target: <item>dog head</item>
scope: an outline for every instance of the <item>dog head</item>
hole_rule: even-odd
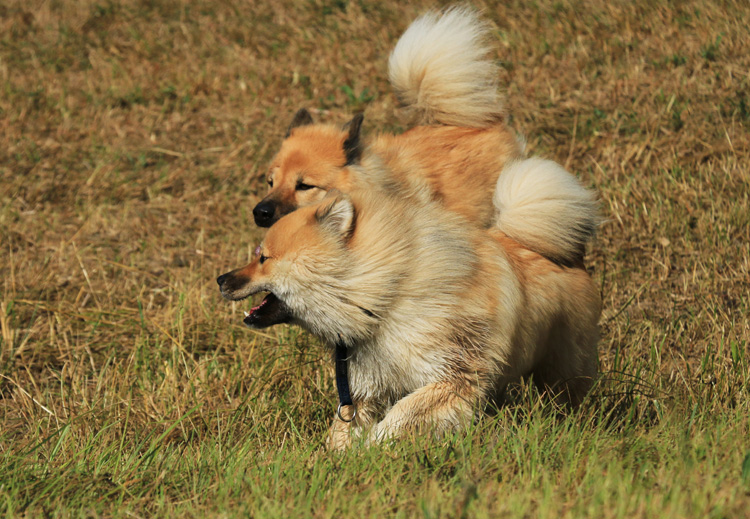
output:
[[[262,328],[281,323],[300,324],[317,335],[335,341],[337,336],[350,337],[358,334],[352,327],[362,327],[363,310],[351,301],[350,290],[343,281],[353,266],[348,244],[354,230],[356,212],[350,197],[333,191],[324,200],[286,215],[270,228],[262,244],[257,247],[252,263],[221,276],[217,279],[222,295],[228,300],[240,300],[261,292],[267,292],[266,297],[245,316],[244,323],[252,328]]]
[[[298,111],[290,125],[280,150],[272,161],[266,177],[269,188],[267,196],[254,207],[253,214],[256,224],[261,227],[270,227],[283,216],[303,206],[322,200],[331,189],[335,189],[346,192],[351,189],[351,183],[345,167],[358,162],[361,155],[360,131],[363,115],[358,114],[342,128],[329,125],[315,124],[309,112],[303,108]]]

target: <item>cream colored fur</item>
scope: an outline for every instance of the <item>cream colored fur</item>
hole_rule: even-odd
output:
[[[509,382],[530,374],[539,387],[561,401],[576,405],[585,396],[596,374],[600,301],[598,290],[582,266],[583,250],[597,223],[596,198],[559,165],[539,159],[520,160],[516,140],[503,130],[501,142],[512,142],[512,152],[497,153],[498,147],[474,140],[456,150],[454,133],[467,130],[448,126],[420,126],[387,143],[382,138],[363,154],[361,163],[341,169],[335,181],[319,183],[332,192],[320,201],[310,200],[276,222],[267,233],[260,255],[252,263],[219,278],[224,297],[239,299],[262,290],[271,291],[283,305],[286,317],[273,322],[296,322],[326,342],[331,349],[339,340],[347,343],[350,386],[358,412],[351,425],[334,418],[330,439],[331,448],[345,448],[360,434],[370,442],[428,428],[440,433],[459,428],[501,395]],[[498,122],[503,114],[495,83],[496,69],[487,56],[487,29],[471,9],[453,8],[440,15],[432,13],[416,21],[401,38],[390,60],[391,81],[422,124],[440,124],[483,128]],[[429,147],[437,141],[434,131],[445,135],[437,148],[456,161],[445,168],[446,159]],[[294,131],[286,144],[305,135],[306,127]],[[289,167],[292,187],[297,180],[297,169]],[[473,173],[459,179],[456,172],[468,170]],[[299,169],[305,173],[320,160]],[[475,212],[483,199],[487,208]],[[484,153],[500,155],[478,159]],[[481,200],[469,199],[474,192]]]
[[[399,40],[389,59],[389,77],[396,94],[407,109],[412,113],[415,123],[420,125],[440,123],[446,125],[482,128],[495,124],[504,118],[502,99],[498,91],[498,68],[491,56],[492,47],[488,44],[490,29],[487,23],[482,21],[476,11],[467,7],[454,7],[442,12],[429,12],[413,22]]]
[[[319,203],[301,208],[281,219],[269,231],[261,249],[268,258],[262,266],[257,260],[239,271],[245,285],[234,282],[233,300],[262,289],[273,292],[289,309],[291,320],[323,339],[331,348],[341,339],[347,344],[350,387],[359,413],[351,425],[334,419],[329,445],[335,449],[349,446],[353,435],[365,434],[368,442],[427,428],[440,433],[460,428],[487,404],[496,400],[509,382],[530,374],[539,387],[561,401],[577,405],[588,390],[597,371],[597,346],[600,305],[598,290],[583,268],[561,266],[519,244],[498,228],[487,230],[466,226],[464,220],[427,197],[417,185],[404,193],[360,188],[348,195],[333,193]],[[565,220],[554,218],[555,198],[550,203],[541,189],[536,199],[530,192],[519,190],[525,200],[546,215],[542,225],[563,235],[570,233]],[[369,173],[386,176],[387,169]]]
[[[494,201],[497,211],[496,227],[525,246],[556,261],[570,263],[578,261],[582,258],[586,243],[592,236],[600,221],[597,198],[593,192],[583,187],[576,177],[554,162],[537,158],[531,158],[512,162],[504,168],[498,180],[494,196]]]

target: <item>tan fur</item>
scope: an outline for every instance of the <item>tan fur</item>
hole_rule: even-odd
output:
[[[507,162],[521,157],[521,153],[514,135],[502,125],[484,129],[445,127],[417,127],[400,135],[379,135],[365,153],[365,161],[372,155],[378,155],[400,186],[413,182],[425,182],[433,198],[440,201],[450,210],[462,215],[474,224],[484,227],[491,226],[496,211],[491,199],[499,176]],[[343,142],[347,134],[331,126],[313,125],[294,129],[271,164],[268,178],[274,183],[267,198],[274,198],[294,209],[320,200],[331,190],[348,192],[357,187],[365,187],[371,183],[371,179],[350,167],[344,167],[344,153],[340,146],[326,144]],[[318,188],[306,191],[296,191],[295,186],[300,181]]]
[[[395,89],[407,108],[416,114],[416,127],[400,135],[383,134],[363,144],[362,163],[374,154],[390,172],[388,180],[400,186],[422,183],[431,197],[442,202],[446,207],[482,227],[490,227],[496,212],[492,199],[499,175],[508,162],[522,157],[523,149],[515,134],[505,125],[501,98],[497,91],[498,67],[487,46],[490,30],[472,9],[455,7],[440,14],[432,12],[415,21],[396,46],[389,63],[389,74]],[[348,130],[329,125],[310,124],[309,114],[299,126],[293,126],[268,170],[267,179],[272,186],[261,204],[268,203],[276,210],[273,221],[297,208],[320,200],[332,189],[345,192],[371,185],[373,181],[347,166],[344,144],[348,136]],[[303,191],[298,188],[300,183],[314,187]]]
[[[302,206],[321,200],[329,190],[335,189],[348,192],[352,187],[349,176],[344,168],[346,162],[343,149],[343,143],[347,134],[337,127],[326,125],[311,125],[293,129],[290,135],[282,144],[281,148],[270,164],[267,180],[270,186],[268,194],[264,200],[273,200],[283,207],[282,214],[286,214]],[[300,181],[316,187],[306,191],[300,191],[295,188]]]
[[[331,348],[341,339],[348,347],[349,379],[358,414],[350,426],[335,419],[328,445],[341,449],[351,444],[352,435],[366,434],[366,441],[377,441],[409,431],[432,429],[439,433],[460,428],[488,403],[497,399],[509,382],[531,374],[535,383],[561,401],[576,405],[584,397],[596,373],[600,298],[593,282],[583,268],[558,265],[523,246],[495,227],[486,231],[469,225],[438,203],[407,190],[405,194],[367,188],[347,195],[335,194],[285,216],[270,229],[262,246],[263,255],[269,257],[261,267],[257,258],[249,266],[219,278],[225,296],[234,300],[261,290],[270,291],[286,305],[292,321],[320,337]],[[359,174],[387,175],[387,170],[362,170]]]

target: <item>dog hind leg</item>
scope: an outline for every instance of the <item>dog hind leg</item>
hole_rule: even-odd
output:
[[[548,349],[550,353],[548,358],[534,369],[533,374],[534,383],[540,390],[551,394],[558,403],[575,407],[581,403],[591,387],[597,375],[597,355],[598,329],[595,322],[588,326],[582,326],[579,322],[575,331],[553,335],[552,343]]]

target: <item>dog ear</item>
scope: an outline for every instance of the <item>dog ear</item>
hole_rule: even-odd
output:
[[[343,127],[344,130],[348,130],[348,135],[343,144],[343,147],[346,159],[345,165],[349,165],[358,163],[361,156],[362,148],[360,138],[360,131],[364,116],[363,113],[358,113],[347,123]]]
[[[307,109],[301,107],[296,113],[290,125],[287,130],[285,138],[289,137],[293,129],[302,126],[310,125],[314,122],[311,115]]]
[[[326,197],[327,202],[322,205],[316,212],[315,216],[318,223],[325,231],[329,232],[338,237],[344,237],[350,234],[353,229],[355,217],[355,210],[350,198],[343,194],[338,193],[334,196]],[[329,197],[332,200],[328,201]]]

